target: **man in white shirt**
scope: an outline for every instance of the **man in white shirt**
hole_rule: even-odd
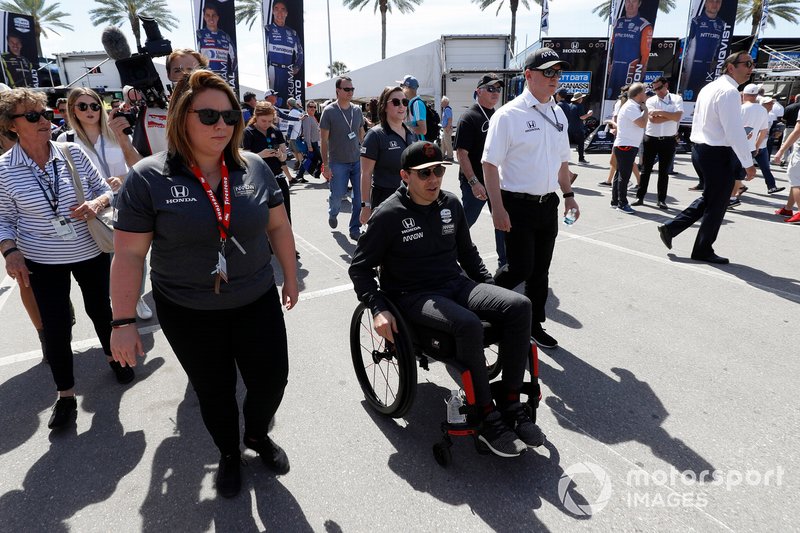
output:
[[[652,82],[652,89],[657,93],[646,100],[646,105],[648,112],[648,121],[645,131],[643,146],[643,167],[640,183],[637,192],[637,201],[632,205],[642,205],[648,188],[650,177],[656,158],[658,158],[657,206],[661,209],[667,209],[666,201],[670,168],[674,157],[679,123],[683,114],[683,102],[681,96],[669,93],[669,81],[661,75]]]
[[[573,209],[576,219],[580,213],[571,188],[569,167],[570,151],[566,116],[553,100],[561,71],[569,66],[551,48],[540,48],[526,57],[524,72],[526,87],[522,94],[500,108],[491,118],[481,161],[495,228],[505,233],[507,263],[499,269],[495,277],[496,285],[511,289],[525,281],[524,293],[532,302],[531,338],[541,347],[550,348],[557,346],[557,341],[545,332],[541,324],[545,319],[545,305],[548,294],[548,273],[559,225],[558,207],[560,202],[556,191],[561,190],[565,199],[564,214]]]
[[[634,166],[636,162],[636,158],[644,133],[644,129],[648,121],[648,114],[645,105],[646,96],[644,84],[635,81],[628,89],[628,99],[621,107],[617,120],[617,132],[613,145],[613,151],[617,164],[617,172],[614,177],[612,185],[612,192],[611,207],[619,210],[626,214],[635,214],[627,199],[627,187]]]
[[[754,64],[747,51],[729,55],[722,64],[723,75],[702,88],[697,99],[690,138],[693,144],[693,158],[698,164],[704,176],[705,184],[703,195],[668,223],[657,227],[662,241],[670,250],[673,238],[702,218],[691,256],[695,260],[718,264],[727,264],[729,260],[716,254],[713,249],[728,203],[728,195],[734,185],[734,157],[738,158],[746,173],[746,180],[752,180],[755,175],[755,168],[740,113],[741,99],[737,87],[750,78]]]

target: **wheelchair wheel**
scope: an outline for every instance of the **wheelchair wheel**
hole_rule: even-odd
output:
[[[397,320],[399,332],[394,335],[395,343],[389,343],[374,331],[370,310],[362,303],[356,309],[351,320],[350,335],[351,356],[356,376],[369,405],[379,413],[395,418],[400,418],[406,413],[412,404],[416,388],[416,364],[408,328],[393,305],[390,310]]]
[[[499,376],[502,370],[502,366],[499,357],[498,348],[498,344],[492,344],[487,347],[484,350],[486,361],[488,377],[490,381]]]

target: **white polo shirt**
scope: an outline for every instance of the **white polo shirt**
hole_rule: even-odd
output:
[[[481,161],[498,167],[501,190],[539,195],[559,190],[558,172],[563,162],[568,162],[570,158],[570,148],[567,130],[567,118],[551,97],[547,102],[539,102],[526,87],[520,95],[500,108],[491,117]],[[563,126],[558,132],[557,124]]]
[[[675,94],[668,93],[663,100],[656,95],[650,97],[646,100],[646,104],[648,111],[679,112],[683,113],[683,101],[681,97]],[[656,124],[649,120],[645,129],[645,134],[652,137],[671,137],[677,135],[680,119],[676,121],[671,120]]]
[[[755,144],[761,130],[769,130],[770,124],[767,110],[760,104],[752,102],[744,102],[741,107],[741,113],[743,125],[746,133],[750,130],[752,134],[748,140],[748,144],[751,151],[757,148],[761,148],[766,145],[766,135],[761,146],[757,147]]]
[[[640,146],[644,135],[644,128],[637,125],[633,122],[643,116],[644,114],[639,103],[630,98],[622,107],[617,118],[617,123],[618,127],[613,146],[631,146],[637,148]]]

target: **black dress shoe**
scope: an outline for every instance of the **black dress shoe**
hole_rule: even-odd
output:
[[[667,204],[663,201],[658,201],[657,203],[657,207],[660,209],[664,209],[664,210],[668,209],[668,208]]]
[[[53,429],[57,429],[65,426],[72,420],[76,418],[77,414],[77,404],[76,399],[73,395],[69,397],[60,397],[57,401],[53,408],[52,414],[48,422],[48,428]]]
[[[558,346],[558,341],[544,331],[540,323],[533,323],[531,330],[531,338],[536,344],[538,346],[542,348],[554,348]]]
[[[266,466],[276,473],[282,475],[288,473],[290,469],[288,457],[283,449],[279,446],[270,438],[267,436],[261,439],[254,439],[249,437],[245,437],[243,442],[246,447],[257,452]]]
[[[226,498],[230,498],[234,497],[240,492],[241,486],[241,474],[240,469],[241,463],[240,454],[232,454],[222,455],[220,459],[216,479],[216,487],[218,494]]]
[[[639,198],[630,204],[633,206],[640,206],[644,205],[644,203],[643,199]]]
[[[706,262],[714,264],[728,264],[730,259],[719,256],[712,252],[711,254],[705,255],[698,255],[692,254],[691,258],[694,260]]]
[[[115,361],[109,361],[109,364],[113,371],[117,380],[121,384],[126,384],[132,382],[135,376],[133,369],[129,366],[122,366],[119,362]]]
[[[661,239],[665,246],[670,250],[672,249],[672,236],[670,236],[668,229],[666,225],[661,225],[657,227]]]

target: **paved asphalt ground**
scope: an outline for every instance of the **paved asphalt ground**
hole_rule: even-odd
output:
[[[633,217],[608,208],[610,189],[596,186],[605,177],[608,155],[589,155],[590,164],[572,168],[580,174],[574,186],[583,217],[572,227],[562,226],[552,266],[547,328],[561,347],[540,352],[543,401],[538,413],[548,443],[513,460],[477,454],[469,438],[456,439],[451,467],[440,468],[431,454],[453,380],[441,363],[420,371],[416,402],[405,418],[397,421],[376,416],[365,404],[350,362],[347,327],[357,302],[346,272],[354,245],[348,238],[344,213],[336,231],[327,227],[327,189],[319,179],[291,189],[302,291],[300,305],[286,314],[291,360],[290,382],[272,434],[291,458],[291,473],[277,477],[268,472],[252,452],[245,452],[242,493],[232,501],[217,498],[213,486],[218,455],[201,422],[197,402],[155,319],[140,324],[148,353],[129,387],[115,383],[75,289],[73,299],[78,314],[73,339],[79,410],[76,428],[52,435],[45,426],[55,397],[49,369],[40,363],[39,344],[9,277],[0,286],[0,530],[9,532],[256,531],[372,532],[377,531],[796,531],[800,464],[796,448],[800,435],[796,391],[799,363],[800,231],[772,214],[786,195],[769,196],[760,176],[750,183],[741,207],[727,214],[715,250],[732,261],[721,268],[688,259],[697,227],[676,238],[671,253],[661,244],[655,227],[697,197],[686,189],[695,183],[687,155],[680,155],[670,184],[669,213],[654,208],[654,192]],[[490,269],[496,265],[490,215],[485,211],[471,233]],[[446,174],[445,189],[458,191],[455,166]],[[787,186],[784,171],[777,169],[778,185]]]

